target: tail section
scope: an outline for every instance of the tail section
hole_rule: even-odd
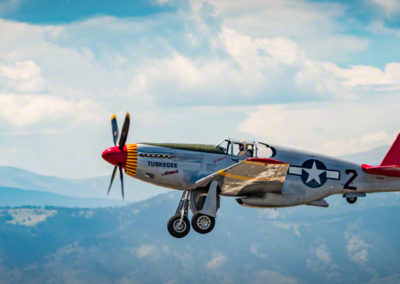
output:
[[[381,166],[400,165],[400,133],[392,145],[390,149],[382,161],[380,165]]]
[[[364,164],[362,166],[362,170],[367,173],[371,174],[389,176],[396,177],[400,177],[400,134],[399,134],[388,152],[385,156],[380,165],[381,166],[372,166]]]

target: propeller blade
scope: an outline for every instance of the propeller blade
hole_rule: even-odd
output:
[[[121,186],[122,197],[124,200],[124,188],[123,175],[122,168],[122,164],[119,164],[119,170],[120,174]]]
[[[111,124],[112,128],[113,140],[115,147],[117,144],[118,137],[119,135],[119,131],[117,122],[115,114],[113,114],[111,118]]]
[[[117,167],[114,167],[114,168],[111,179],[109,187],[107,192],[107,196],[108,196],[113,183],[114,178],[116,173]]]
[[[130,117],[129,113],[127,113],[125,119],[122,130],[121,135],[119,142],[119,149],[122,150],[123,150],[125,143],[127,139],[128,133],[129,131]]]

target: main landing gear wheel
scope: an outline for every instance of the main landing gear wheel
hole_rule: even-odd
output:
[[[206,215],[199,212],[193,215],[191,222],[192,226],[195,231],[201,234],[205,234],[211,232],[213,229],[215,225],[215,218],[211,216]]]
[[[349,197],[345,199],[347,200],[346,201],[351,204],[353,204],[357,201],[357,197]]]
[[[190,230],[190,223],[188,218],[188,214],[189,202],[190,196],[188,191],[184,191],[181,198],[177,209],[175,215],[172,216],[169,220],[167,226],[169,233],[174,237],[178,238],[182,238],[186,236],[189,232]]]
[[[190,223],[187,217],[188,216],[183,216],[182,220],[181,221],[181,216],[180,214],[176,214],[170,218],[167,225],[169,233],[173,236],[177,238],[182,238],[186,236],[189,233],[190,229]]]

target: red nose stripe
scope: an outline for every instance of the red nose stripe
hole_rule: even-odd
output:
[[[126,144],[127,150],[127,158],[125,168],[125,172],[132,177],[135,177],[136,173],[137,165],[137,144],[128,144],[127,146]]]

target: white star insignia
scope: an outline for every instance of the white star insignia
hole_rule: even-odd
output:
[[[317,168],[315,161],[314,160],[313,165],[311,169],[302,168],[308,173],[308,177],[306,183],[308,183],[314,180],[319,184],[321,184],[320,177],[321,174],[325,172],[325,170],[321,170]]]

